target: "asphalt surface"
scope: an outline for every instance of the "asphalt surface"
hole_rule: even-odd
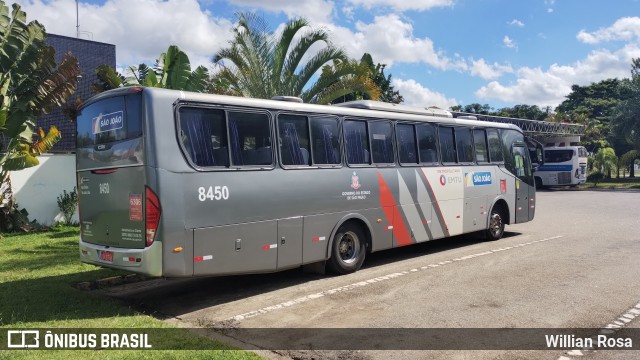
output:
[[[449,359],[640,359],[640,350],[520,350],[517,345],[510,349],[512,338],[504,338],[504,348],[489,347],[493,350],[460,350],[477,340],[478,328],[540,329],[553,335],[553,329],[584,328],[596,330],[608,326],[635,329],[640,328],[640,316],[634,317],[635,309],[640,310],[640,191],[575,191],[549,190],[538,192],[536,216],[533,222],[508,226],[504,239],[486,243],[477,233],[371,254],[359,272],[345,276],[307,274],[298,269],[276,274],[181,280],[159,280],[110,288],[102,291],[148,313],[184,327],[259,329],[265,333],[225,332],[229,336],[213,335],[242,345],[264,347],[260,334],[277,334],[312,344],[320,337],[334,336],[337,349],[304,351],[294,350],[260,351],[261,355],[273,358],[391,359],[422,358]],[[534,340],[542,334],[526,333],[523,340]],[[435,344],[450,350],[411,350],[431,348]],[[447,329],[472,329],[450,333]],[[618,320],[627,313],[627,321]]]

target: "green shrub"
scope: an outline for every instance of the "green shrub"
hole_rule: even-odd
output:
[[[593,182],[595,187],[599,182],[600,182],[604,180],[605,179],[605,175],[603,173],[599,172],[595,171],[597,172],[592,172],[592,173],[588,175],[587,180],[589,182]]]
[[[63,192],[57,199],[57,204],[65,219],[65,225],[72,225],[72,218],[76,210],[78,202],[78,196],[76,187],[74,187],[72,191],[68,193],[65,189]]]

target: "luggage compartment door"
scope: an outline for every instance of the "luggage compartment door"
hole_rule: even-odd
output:
[[[277,221],[264,221],[198,229],[194,229],[194,275],[211,275],[234,274],[265,272],[276,270],[276,265],[278,252],[277,231]]]

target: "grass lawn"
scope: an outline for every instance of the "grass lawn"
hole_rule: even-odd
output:
[[[592,182],[587,182],[579,186],[579,188],[584,189],[640,189],[640,177],[636,177],[632,178],[628,177],[620,178],[605,179],[595,184]]]
[[[76,289],[72,286],[80,282],[91,281],[124,274],[119,272],[80,263],[78,249],[78,227],[60,227],[46,233],[10,235],[4,234],[0,241],[0,330],[32,328],[167,328],[172,327],[158,319],[139,313],[113,300]],[[19,359],[45,358],[50,359],[105,359],[134,358],[211,359],[259,359],[254,353],[233,349],[209,339],[181,329],[172,332],[167,338],[163,338],[163,347],[177,350],[0,350],[0,358]],[[200,347],[217,350],[180,350],[180,349]]]

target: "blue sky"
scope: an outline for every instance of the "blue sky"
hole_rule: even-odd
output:
[[[193,63],[211,66],[210,57],[229,42],[236,11],[254,11],[262,15],[274,30],[289,19],[298,16],[306,17],[314,27],[323,27],[331,33],[333,43],[345,49],[350,56],[359,59],[365,51],[372,54],[374,61],[387,64],[386,72],[392,75],[395,87],[404,96],[406,104],[422,106],[436,105],[445,108],[457,104],[482,103],[497,108],[519,104],[556,107],[569,92],[572,84],[586,85],[611,77],[629,77],[631,58],[640,57],[640,0],[351,0],[81,0],[79,7],[81,37],[115,44],[119,70],[144,62],[148,64],[171,44],[177,45],[188,53]],[[30,20],[37,19],[52,33],[71,36],[76,34],[76,0],[20,0]]]

